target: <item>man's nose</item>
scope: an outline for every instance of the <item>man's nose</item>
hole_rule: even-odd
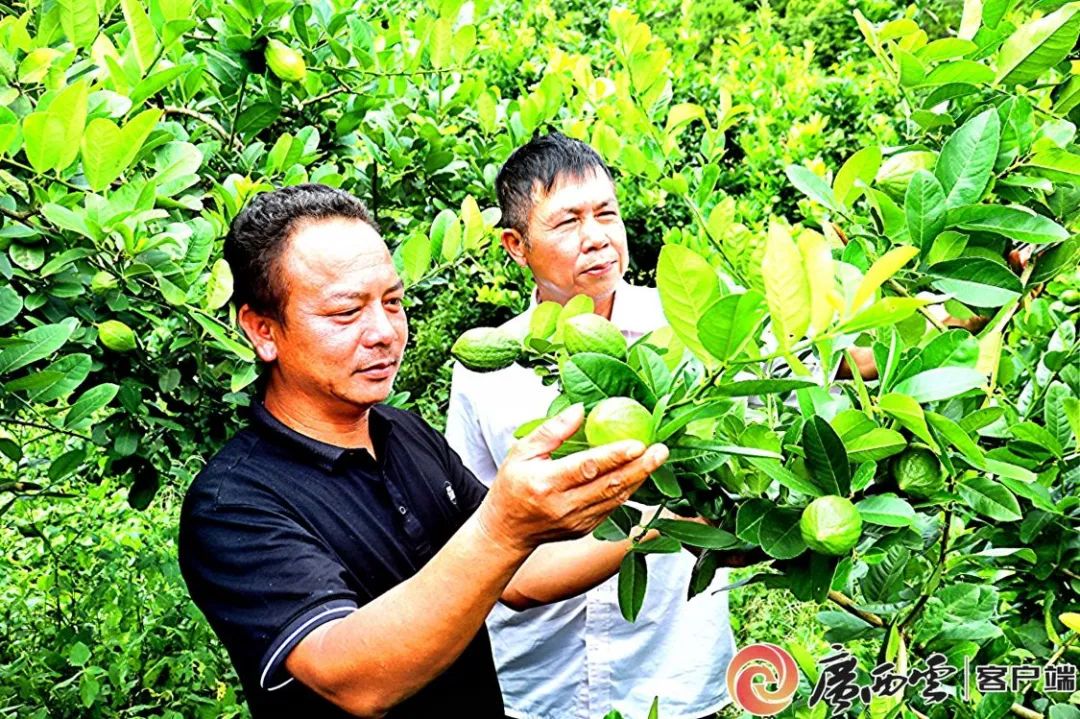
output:
[[[367,346],[387,345],[392,343],[397,335],[396,330],[384,307],[379,304],[371,308],[362,336],[362,342]]]
[[[605,227],[592,216],[588,216],[583,219],[581,227],[582,241],[582,247],[584,252],[604,248],[610,243]]]

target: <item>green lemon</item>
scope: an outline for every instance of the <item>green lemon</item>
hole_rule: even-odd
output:
[[[931,170],[937,161],[937,154],[929,151],[910,151],[896,154],[886,159],[882,164],[876,176],[874,183],[876,187],[897,201],[902,200],[913,175],[918,169]]]
[[[594,447],[629,439],[637,440],[647,445],[651,443],[652,425],[652,415],[646,408],[631,398],[623,397],[606,398],[598,403],[588,415],[585,425],[585,435],[590,446]]]
[[[620,359],[625,359],[627,350],[626,339],[614,324],[604,318],[592,313],[569,317],[563,328],[563,339],[565,348],[571,355],[583,352],[591,352],[603,354]]]
[[[821,554],[840,556],[848,554],[857,544],[862,532],[862,518],[855,506],[847,499],[839,496],[827,495],[816,499],[807,506],[800,517],[800,529],[802,537],[810,549]]]
[[[521,345],[516,338],[497,328],[479,327],[467,331],[461,335],[451,348],[452,355],[469,369],[482,372],[498,370],[510,366],[521,356]]]
[[[268,68],[280,79],[287,82],[302,82],[306,75],[306,65],[302,55],[287,45],[275,39],[270,39],[266,47],[264,55]]]
[[[912,445],[897,456],[892,463],[892,475],[900,490],[909,495],[920,498],[930,498],[945,489],[945,474],[941,464],[934,453],[922,445]]]
[[[107,320],[98,325],[99,340],[106,348],[116,351],[129,351],[135,349],[137,345],[134,332],[125,323],[115,320]]]

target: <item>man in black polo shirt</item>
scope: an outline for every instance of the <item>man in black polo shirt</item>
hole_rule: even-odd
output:
[[[548,454],[581,425],[583,410],[575,405],[516,444],[489,491],[472,476],[439,434],[415,415],[379,404],[389,393],[408,337],[400,282],[387,249],[362,204],[342,190],[304,184],[258,196],[234,221],[224,246],[233,273],[238,320],[268,370],[264,391],[252,407],[250,422],[207,465],[187,492],[180,523],[180,565],[192,596],[230,653],[255,718],[356,716],[501,718],[504,711],[483,620],[497,599],[519,609],[565,598],[598,584],[616,571],[627,546],[594,540],[588,534],[667,458],[666,448],[626,441],[552,461]]]

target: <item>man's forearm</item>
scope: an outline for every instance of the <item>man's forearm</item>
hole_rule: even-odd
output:
[[[290,654],[286,665],[291,674],[337,705],[359,716],[380,716],[430,682],[454,662],[473,639],[496,600],[530,552],[526,549],[501,545],[485,532],[477,512],[418,573],[343,619],[315,630]]]
[[[615,574],[631,545],[632,540],[606,541],[596,539],[590,535],[579,539],[542,545],[536,549],[514,576],[503,596],[504,602],[515,609],[528,608],[563,600],[580,594],[600,584]],[[658,536],[657,530],[649,530],[642,538],[642,542]]]

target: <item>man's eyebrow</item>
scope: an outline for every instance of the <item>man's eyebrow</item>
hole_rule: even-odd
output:
[[[349,299],[363,299],[369,297],[371,293],[363,290],[340,290],[327,296],[327,301],[333,301]],[[386,294],[404,290],[404,283],[400,280],[382,293]]]
[[[550,217],[554,217],[564,215],[568,213],[576,214],[590,207],[594,209],[599,209],[616,205],[616,198],[610,197],[598,202],[592,203],[586,201],[573,203],[558,207],[551,211]]]
[[[404,289],[404,285],[402,280],[397,280],[399,281],[384,293],[391,293],[405,290]]]

